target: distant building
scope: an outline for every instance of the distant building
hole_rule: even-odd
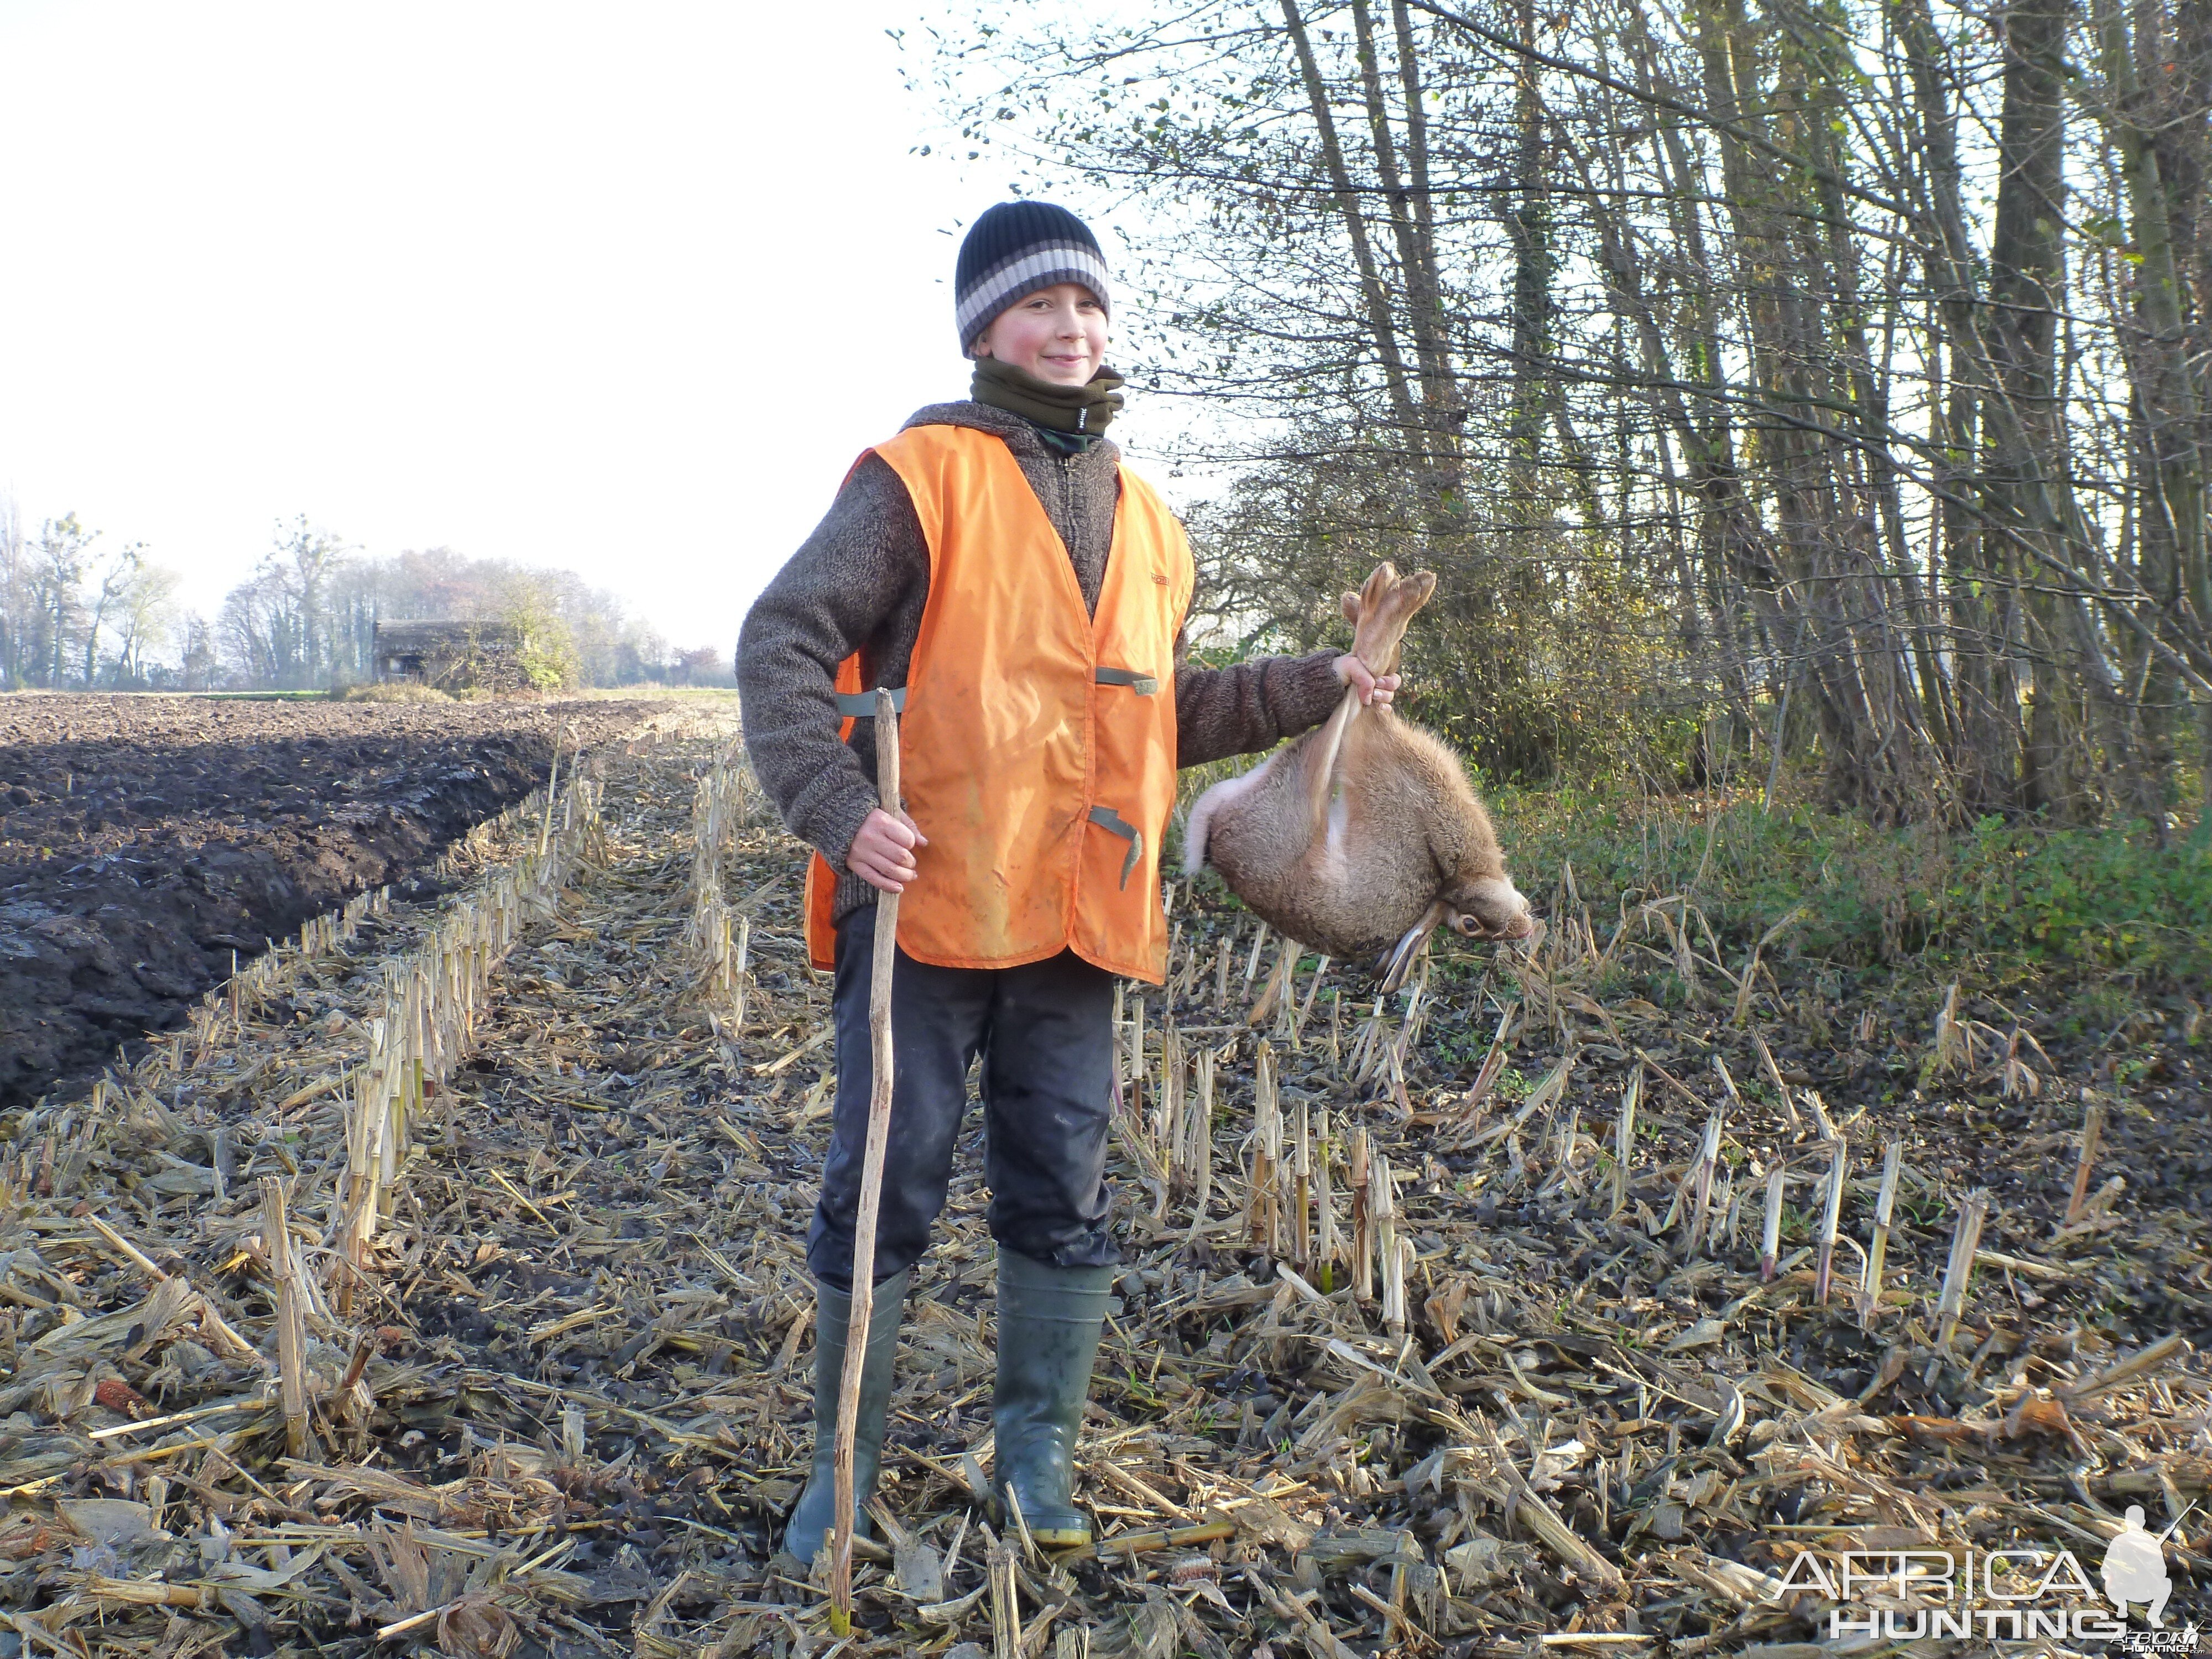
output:
[[[527,684],[522,659],[528,641],[523,629],[514,624],[480,621],[415,620],[376,623],[373,654],[380,681],[412,681],[447,690],[477,689],[500,691],[520,689]]]

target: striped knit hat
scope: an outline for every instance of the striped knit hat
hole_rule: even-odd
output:
[[[963,356],[999,313],[1030,294],[1062,282],[1085,286],[1110,313],[1107,271],[1100,246],[1088,227],[1066,210],[1042,202],[1022,200],[993,205],[973,223],[961,246],[956,269],[956,319]]]

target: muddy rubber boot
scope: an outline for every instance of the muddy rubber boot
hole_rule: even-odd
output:
[[[834,1459],[839,1395],[846,1353],[850,1309],[849,1295],[818,1280],[814,1386],[815,1440],[811,1476],[790,1516],[783,1548],[802,1563],[811,1565],[828,1537],[836,1509]],[[854,1504],[862,1507],[875,1488],[893,1379],[894,1358],[909,1272],[902,1272],[876,1286],[857,1413],[854,1465]],[[855,1527],[859,1536],[872,1536],[871,1524],[863,1506]]]
[[[1059,1268],[1000,1247],[997,1285],[997,1368],[994,1396],[994,1486],[1001,1493],[1011,1486],[1030,1532],[1040,1545],[1067,1548],[1091,1540],[1091,1519],[1073,1505],[1074,1451],[1115,1272],[1111,1267]]]

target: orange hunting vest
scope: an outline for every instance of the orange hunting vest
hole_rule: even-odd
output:
[[[925,534],[930,558],[930,589],[908,670],[901,732],[902,785],[907,809],[928,840],[898,907],[898,945],[912,958],[946,967],[1004,968],[1045,959],[1067,949],[1108,972],[1157,983],[1164,977],[1167,936],[1158,881],[1160,841],[1176,794],[1173,647],[1194,588],[1194,563],[1182,527],[1151,486],[1123,470],[1112,543],[1095,615],[1088,615],[1067,550],[1012,453],[999,436],[963,426],[912,427],[873,450],[903,481]],[[808,871],[806,938],[815,966],[834,965],[833,872],[817,853]],[[836,681],[848,737],[864,692],[857,653],[841,664]]]

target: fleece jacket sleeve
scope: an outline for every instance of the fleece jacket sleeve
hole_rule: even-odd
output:
[[[872,454],[855,470],[818,527],[772,580],[745,618],[735,662],[745,741],[755,773],[792,832],[814,846],[841,877],[852,840],[877,802],[871,743],[856,748],[840,740],[834,681],[839,663],[880,638],[890,621],[927,590],[927,541],[903,485],[888,465]],[[871,663],[877,675],[895,669],[902,684],[903,664]]]
[[[1323,651],[1303,656],[1264,658],[1215,670],[1186,664],[1178,667],[1176,682],[1178,768],[1187,768],[1236,755],[1260,752],[1325,721],[1345,690],[1333,670],[1337,652]]]

